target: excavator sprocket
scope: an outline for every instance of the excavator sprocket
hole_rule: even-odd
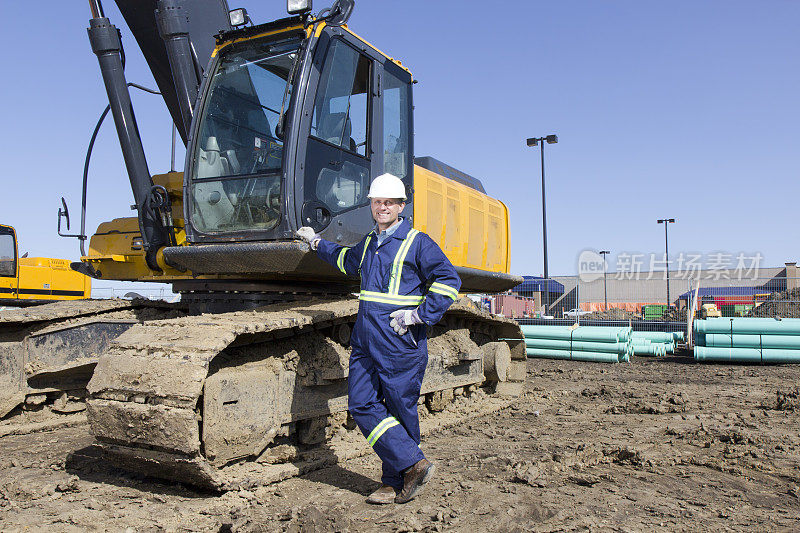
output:
[[[157,320],[135,325],[120,335],[100,359],[88,387],[87,412],[91,430],[106,457],[119,466],[145,474],[215,490],[226,490],[274,482],[364,453],[369,449],[347,414],[347,382],[350,332],[356,318],[359,303],[354,297],[268,305],[257,310]],[[509,338],[522,339],[518,325],[510,320],[486,314],[464,299],[455,303],[429,334],[429,361],[422,390],[426,405],[423,415],[445,409],[440,404],[454,398],[485,394],[477,388],[485,383],[483,358],[503,352],[518,360],[525,357],[523,341],[497,341]],[[464,417],[503,406],[502,400],[485,399],[479,412],[462,409]],[[443,423],[434,414],[422,417],[423,432]]]

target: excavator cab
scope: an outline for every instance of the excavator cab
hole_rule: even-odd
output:
[[[322,23],[304,27],[299,17],[271,23],[260,36],[258,27],[228,32],[220,38],[197,108],[186,163],[186,215],[188,240],[193,243],[291,239],[296,228],[309,225],[326,237],[346,245],[355,244],[370,228],[368,189],[372,178],[387,171],[402,177],[411,189],[411,76],[409,72],[343,27]]]
[[[4,295],[12,295],[16,293],[17,261],[17,244],[15,230],[9,226],[0,225],[0,294]]]

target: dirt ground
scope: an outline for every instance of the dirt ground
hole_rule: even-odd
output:
[[[525,395],[497,414],[472,420],[424,438],[422,448],[440,469],[420,497],[408,504],[377,507],[364,503],[365,495],[378,486],[379,464],[374,456],[366,456],[295,479],[249,491],[210,494],[112,469],[86,451],[92,442],[86,425],[0,438],[0,522],[3,531],[443,531],[551,531],[574,530],[609,531],[744,530],[792,531],[800,529],[800,393],[800,366],[749,366],[699,365],[680,358],[652,360],[638,358],[631,364],[611,365],[530,359]]]

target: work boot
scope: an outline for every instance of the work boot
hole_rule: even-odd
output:
[[[404,485],[399,495],[394,499],[395,503],[405,503],[413,499],[421,490],[424,484],[430,480],[435,471],[435,467],[431,462],[426,459],[422,459],[404,472]]]
[[[383,485],[367,497],[367,503],[376,504],[389,504],[395,502],[396,490],[391,486],[387,485]]]

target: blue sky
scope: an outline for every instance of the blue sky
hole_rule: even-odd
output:
[[[677,218],[670,228],[670,252],[762,254],[764,267],[799,259],[796,200],[800,194],[800,31],[800,2],[787,0],[642,2],[617,0],[482,2],[401,0],[358,0],[350,28],[409,67],[420,82],[414,86],[417,155],[431,155],[481,179],[488,193],[506,203],[511,211],[511,272],[534,275],[542,272],[539,151],[525,147],[525,138],[556,133],[560,140],[546,151],[550,274],[575,274],[578,252],[587,248],[612,250],[611,270],[618,252],[662,252],[663,230],[656,218]],[[0,221],[17,227],[23,252],[78,259],[77,241],[56,236],[56,212],[63,194],[71,207],[74,225],[79,221],[81,171],[91,130],[107,102],[97,64],[86,37],[88,2],[37,1],[33,12],[26,2],[0,2],[0,19],[6,21],[6,48],[0,96],[5,104],[0,142],[4,149],[4,193],[0,199]],[[88,226],[92,232],[101,221],[130,214],[132,198],[112,123],[109,119],[100,133],[91,166]],[[168,170],[170,155],[170,119],[159,96],[133,93],[137,117],[152,173]],[[113,2],[105,0],[106,13],[122,30],[128,58],[127,79],[153,87],[152,77]],[[246,7],[257,23],[285,16],[285,1],[231,2],[231,7]],[[316,1],[315,11],[329,5]]]

